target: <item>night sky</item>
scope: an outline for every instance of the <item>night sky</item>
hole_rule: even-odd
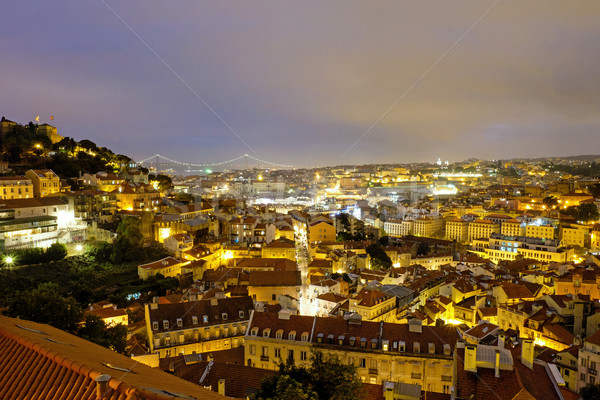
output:
[[[157,153],[187,162],[217,162],[248,153],[273,162],[302,166],[447,160],[600,154],[600,1],[486,1],[249,1],[59,0],[45,1],[3,0],[0,7],[0,115],[25,124],[40,115],[40,121],[54,124],[62,135],[88,140],[139,160]]]

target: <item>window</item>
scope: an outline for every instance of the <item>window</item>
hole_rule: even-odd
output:
[[[240,319],[243,319],[244,317],[244,311],[239,311],[239,312],[238,314]]]
[[[580,380],[585,382],[585,373],[581,373],[580,376]]]
[[[256,353],[256,346],[252,344],[249,347],[249,352],[251,355],[255,355]]]
[[[308,342],[308,336],[309,336],[308,332],[303,332],[301,336],[301,341],[306,342]]]
[[[294,331],[290,331],[290,333],[288,335],[288,339],[294,341],[296,336],[296,332]]]
[[[167,320],[163,320],[163,328],[165,329],[169,329],[169,321]]]
[[[272,301],[275,301],[276,299],[276,294],[272,294]]]
[[[165,344],[166,346],[170,346],[171,344],[171,338],[170,336],[166,336],[165,339]]]
[[[302,361],[306,361],[307,359],[307,352],[305,351],[301,351],[300,354],[300,358]]]
[[[204,324],[208,323],[208,315],[203,315],[203,323],[206,323]]]
[[[294,350],[288,350],[288,360],[289,360],[293,361],[294,359]]]
[[[282,329],[278,329],[280,330],[276,331],[276,338],[278,339],[282,339],[283,334],[283,330]]]
[[[154,330],[158,330],[158,325],[159,327],[158,321],[153,321],[152,324],[152,329]]]
[[[183,326],[183,322],[181,318],[177,318],[177,327],[181,327]]]
[[[281,349],[279,348],[275,348],[274,350],[274,354],[275,358],[281,358]]]
[[[266,346],[262,346],[261,353],[261,355],[265,357],[268,356],[268,347]]]
[[[226,313],[222,313],[222,320],[224,320],[224,321],[228,319],[228,314]]]
[[[258,327],[253,327],[251,330],[251,336],[257,336],[258,331]]]
[[[263,337],[267,338],[270,337],[270,330],[269,328],[265,328],[263,332]]]
[[[360,358],[359,361],[359,367],[362,368],[366,368],[366,358]]]
[[[196,325],[198,324],[198,320],[197,316],[192,316],[192,322],[195,326]]]

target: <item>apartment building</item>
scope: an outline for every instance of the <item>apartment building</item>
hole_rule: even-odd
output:
[[[494,233],[499,233],[500,229],[499,225],[490,220],[484,219],[480,219],[470,223],[468,227],[468,241],[471,242],[476,239],[488,238]]]
[[[276,370],[281,361],[290,360],[299,365],[309,365],[311,350],[317,350],[337,355],[342,362],[356,365],[360,379],[365,383],[378,384],[389,381],[417,384],[429,391],[449,394],[452,383],[453,351],[459,335],[455,327],[422,326],[420,321],[412,320],[409,324],[363,321],[359,319],[336,317],[316,317],[293,315],[286,313],[261,313],[255,312],[250,320],[248,332],[246,336],[245,357],[248,365],[266,369]]]
[[[557,240],[544,239],[528,237],[519,237],[505,236],[494,232],[489,239],[487,248],[483,249],[489,258],[494,262],[505,260],[509,261],[514,260],[519,256],[523,258],[532,259],[544,262],[564,262],[572,260],[573,250],[559,247],[560,242]]]
[[[460,243],[464,243],[468,241],[468,223],[460,218],[455,218],[446,222],[446,240],[455,240]]]
[[[33,193],[34,197],[44,197],[52,195],[56,193],[60,193],[60,179],[56,173],[48,169],[43,170],[28,170],[24,175],[31,181],[33,185]]]
[[[201,353],[212,351],[232,349],[243,345],[243,339],[253,307],[252,299],[248,296],[243,297],[215,298],[188,302],[163,304],[153,303],[145,304],[145,318],[148,337],[149,351],[158,353],[160,358],[170,357],[176,355]]]
[[[400,237],[413,234],[413,230],[414,220],[398,220],[392,219],[384,222],[384,230],[388,236],[395,237]]]
[[[413,229],[413,233],[415,236],[428,237],[432,237],[440,231],[444,225],[444,220],[437,218],[431,218],[425,217],[423,218],[419,218],[414,221]]]
[[[0,178],[0,200],[11,199],[23,199],[30,198],[34,196],[33,188],[33,184],[31,180],[24,176],[4,176]]]

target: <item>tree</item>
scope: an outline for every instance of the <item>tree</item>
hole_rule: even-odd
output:
[[[143,259],[143,236],[141,232],[141,221],[139,218],[127,216],[119,224],[117,228],[117,237],[113,245],[113,251],[111,255],[111,262],[119,264],[124,261],[129,261]]]
[[[418,256],[422,255],[426,255],[430,253],[431,250],[429,244],[426,242],[419,242],[417,249],[416,255]]]
[[[264,379],[258,392],[251,397],[255,400],[278,399],[297,399],[340,400],[344,399],[357,400],[363,397],[363,386],[356,372],[356,366],[345,364],[335,355],[329,353],[325,354],[318,351],[311,355],[311,367],[296,366],[290,361],[280,364],[278,373]]]
[[[61,243],[57,242],[54,242],[50,247],[46,249],[45,254],[47,260],[50,261],[59,261],[63,259],[67,256],[67,249],[65,245]]]
[[[600,218],[600,214],[596,205],[592,203],[584,203],[577,206],[572,206],[566,209],[563,213],[572,217],[579,221],[585,221],[583,222],[592,221],[596,221]]]
[[[366,250],[367,254],[371,257],[371,264],[374,270],[386,270],[392,267],[392,262],[390,258],[379,244],[372,244],[367,246]]]
[[[110,349],[124,355],[127,343],[126,339],[127,335],[127,327],[121,324],[114,326],[108,327],[100,317],[92,314],[87,314],[83,324],[78,330],[77,335],[82,338]]]
[[[548,208],[555,208],[558,204],[558,200],[556,197],[552,196],[549,196],[543,199],[543,204]]]
[[[159,175],[150,174],[148,177],[150,185],[156,183],[156,188],[161,192],[163,192],[173,187],[172,182],[172,178],[166,175],[158,174]]]
[[[600,385],[588,385],[580,389],[580,394],[583,400],[600,400]]]
[[[58,285],[54,283],[42,283],[35,290],[17,292],[9,302],[8,308],[10,316],[16,317],[50,325],[69,332],[74,332],[81,317],[81,311],[76,301],[72,298],[66,298],[61,295]]]

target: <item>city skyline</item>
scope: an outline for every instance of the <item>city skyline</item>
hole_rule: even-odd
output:
[[[214,2],[169,4],[132,2],[125,5],[108,1],[79,4],[64,1],[51,4],[13,2],[5,8],[10,18],[0,27],[2,58],[2,116],[24,124],[39,115],[41,121],[57,126],[61,135],[92,141],[138,160],[159,152],[174,159],[202,163],[217,162],[248,153],[276,163],[300,166],[387,163],[485,158],[572,156],[592,153],[599,126],[600,50],[599,4],[594,3],[530,2],[526,4],[496,1],[462,3],[458,8],[450,4],[418,3],[273,3],[228,5]]]

